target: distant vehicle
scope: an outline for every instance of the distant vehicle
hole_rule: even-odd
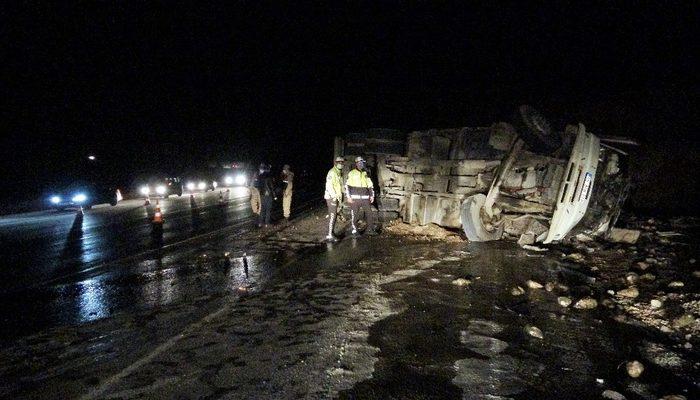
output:
[[[120,190],[115,187],[99,184],[94,182],[80,181],[76,181],[61,189],[53,190],[46,200],[48,206],[54,209],[60,210],[68,208],[74,208],[81,207],[85,209],[89,209],[98,204],[109,204],[114,206],[123,199]]]
[[[183,194],[182,179],[178,177],[154,176],[142,181],[138,186],[138,190],[139,194],[145,197],[161,197],[166,198],[172,195],[180,196]]]
[[[352,166],[354,157],[360,155],[366,158],[378,183],[377,201],[379,210],[385,219],[398,217],[411,224],[425,225],[431,223],[450,228],[462,228],[469,241],[497,240],[506,236],[519,237],[524,244],[557,242],[572,232],[605,236],[614,225],[628,192],[629,186],[625,152],[611,145],[618,142],[588,132],[583,124],[568,125],[563,132],[555,132],[544,117],[531,107],[522,105],[513,124],[502,122],[486,127],[446,129],[436,129],[408,133],[377,129],[336,138],[335,153],[346,158],[348,166]]]
[[[216,175],[220,175],[220,183],[224,186],[229,187],[244,186],[248,185],[251,179],[253,171],[249,164],[244,162],[232,162],[234,163],[224,164],[222,170]]]
[[[210,190],[214,190],[219,186],[219,182],[214,179],[210,173],[204,172],[191,172],[186,174],[182,181],[184,184],[184,190],[190,193],[195,192],[205,192]]]

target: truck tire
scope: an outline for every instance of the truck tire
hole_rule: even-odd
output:
[[[532,107],[528,105],[522,105],[517,109],[516,125],[518,134],[533,152],[549,154],[558,149],[562,143],[561,137],[553,131],[549,123],[542,114]]]
[[[491,231],[488,230],[483,223],[481,215],[481,210],[487,197],[483,194],[476,194],[468,197],[462,204],[460,216],[463,230],[468,240],[472,242],[481,242],[498,240],[502,237],[503,231],[503,226]]]

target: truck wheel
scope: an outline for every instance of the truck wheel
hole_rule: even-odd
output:
[[[485,194],[475,194],[467,198],[461,205],[461,220],[463,230],[469,241],[474,242],[479,242],[499,240],[504,232],[502,226],[492,231],[488,230],[483,223],[481,215],[481,211],[486,198]]]
[[[560,147],[562,143],[561,137],[557,134],[553,132],[549,122],[535,109],[528,105],[522,105],[518,108],[516,122],[518,134],[532,151],[540,153],[551,153]]]
[[[112,206],[116,206],[118,202],[118,201],[115,196],[115,198],[112,199],[109,204]]]

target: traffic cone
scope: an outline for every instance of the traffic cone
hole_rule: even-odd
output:
[[[190,202],[191,208],[196,208],[197,206],[194,196],[194,194],[191,194],[190,197]]]
[[[147,197],[145,200],[144,206],[149,206],[150,204],[150,199]]]
[[[220,191],[219,202],[221,204],[225,203],[224,202],[223,195],[223,191]]]
[[[83,209],[83,208],[84,207],[80,206],[77,212],[76,217],[82,218],[84,214]]]
[[[159,204],[158,200],[156,200],[155,211],[153,219],[153,224],[163,224],[163,218],[161,210]]]

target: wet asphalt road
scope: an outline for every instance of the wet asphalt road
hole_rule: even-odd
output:
[[[321,244],[325,223],[323,208],[298,210],[294,224],[259,230],[252,228],[243,200],[241,212],[232,200],[231,223],[224,229],[190,231],[189,236],[169,236],[166,228],[162,244],[154,246],[148,231],[141,238],[141,252],[60,276],[39,286],[18,291],[24,296],[3,311],[5,337],[0,348],[0,398],[79,399],[125,398],[186,399],[331,399],[599,399],[603,390],[617,390],[630,399],[656,399],[675,392],[698,399],[697,358],[679,349],[660,333],[614,320],[604,309],[580,310],[558,306],[557,291],[531,290],[514,296],[510,289],[529,280],[562,283],[572,297],[603,296],[583,267],[563,260],[556,254],[531,254],[508,242],[479,244],[409,241],[390,235],[344,239],[336,244]],[[628,359],[643,360],[647,370],[640,379],[631,379],[620,366]],[[545,332],[542,340],[528,335],[524,329],[531,324]],[[456,277],[470,281],[467,285],[454,285]]]
[[[122,201],[116,206],[102,205],[86,211],[81,219],[74,209],[59,211],[51,210],[0,217],[0,257],[2,264],[0,271],[0,315],[4,328],[0,334],[0,340],[6,340],[53,326],[87,322],[110,315],[132,305],[135,299],[129,284],[95,286],[95,281],[120,271],[123,266],[130,268],[143,259],[157,260],[156,264],[162,262],[160,258],[148,256],[167,254],[170,258],[188,255],[190,242],[205,240],[209,234],[219,232],[239,232],[252,229],[257,219],[250,210],[249,191],[245,188],[225,188],[220,191],[194,194],[194,200],[187,195],[158,200],[165,220],[160,233],[151,223],[155,208],[155,199],[146,207],[142,199]],[[95,290],[108,298],[109,306],[98,307],[89,299]],[[301,209],[314,197],[312,193],[295,194],[296,207]],[[154,305],[168,303],[168,298],[162,301],[144,300]]]

